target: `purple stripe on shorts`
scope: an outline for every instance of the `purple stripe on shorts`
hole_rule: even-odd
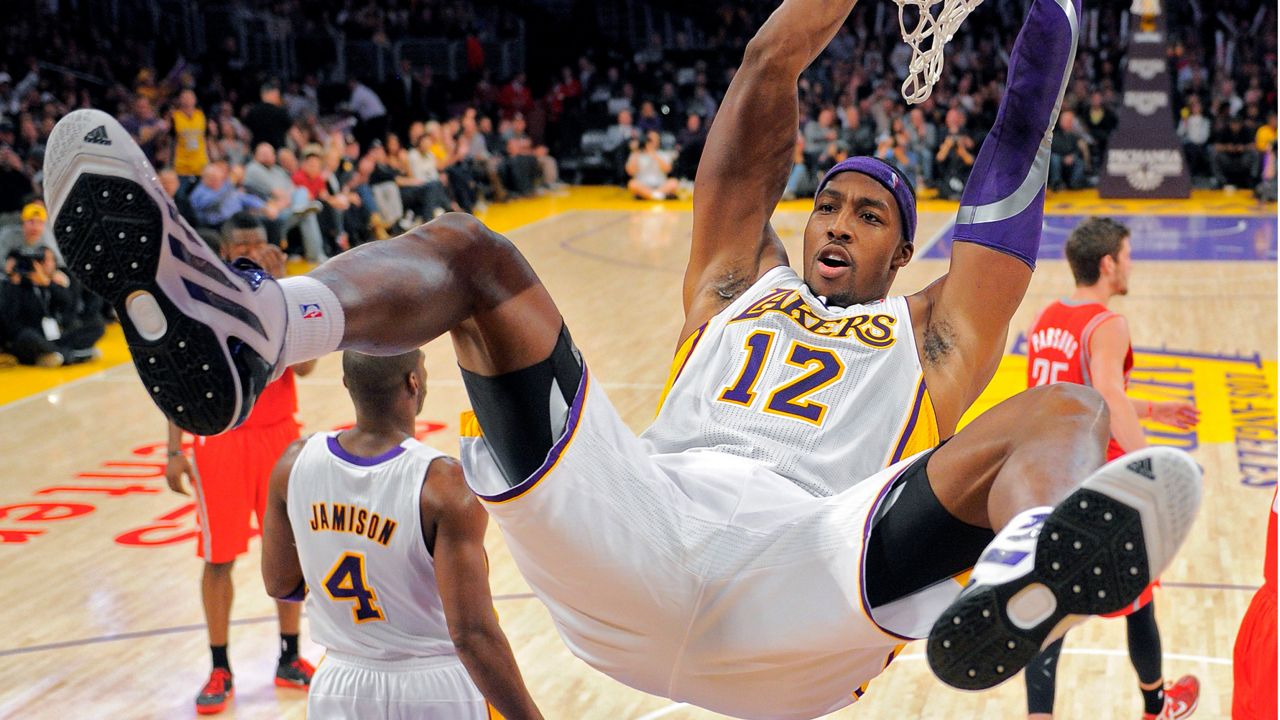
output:
[[[859,565],[859,599],[864,615],[884,633],[895,638],[908,641],[920,639],[904,636],[887,629],[880,625],[875,619],[866,592],[866,579],[865,568],[866,554],[872,527],[872,522],[882,504],[900,476],[913,465],[907,464],[896,473],[882,487],[875,501],[869,509],[862,533],[862,547]]]
[[[337,457],[352,464],[363,467],[371,467],[388,461],[397,457],[406,450],[403,446],[397,446],[375,457],[365,457],[352,454],[343,448],[338,441],[336,435],[328,437],[327,441],[330,452]]]

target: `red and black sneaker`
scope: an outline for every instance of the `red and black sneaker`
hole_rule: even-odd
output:
[[[1155,720],[1183,720],[1190,717],[1198,707],[1200,684],[1197,678],[1192,675],[1185,675],[1165,688],[1165,705],[1160,715],[1152,716]]]
[[[275,682],[276,686],[307,690],[315,670],[314,666],[299,656],[288,662],[281,660],[277,667]]]
[[[233,679],[230,671],[224,668],[214,668],[211,673],[209,679],[197,697],[195,703],[197,714],[214,714],[222,712],[225,708],[228,701],[234,697]]]

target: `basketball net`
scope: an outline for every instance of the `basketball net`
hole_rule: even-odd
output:
[[[912,51],[907,77],[902,86],[902,93],[908,104],[919,104],[929,97],[933,87],[940,77],[942,68],[944,47],[964,20],[983,0],[895,0],[899,9],[899,18],[902,37]],[[914,28],[908,29],[907,8],[914,8],[918,17]],[[933,6],[942,4],[941,11],[934,15]]]

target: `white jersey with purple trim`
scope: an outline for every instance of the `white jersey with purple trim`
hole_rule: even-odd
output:
[[[756,461],[816,496],[836,494],[904,457],[935,446],[939,439],[933,410],[924,382],[906,299],[900,296],[842,309],[826,307],[789,266],[781,266],[764,274],[753,286],[691,336],[678,351],[660,413],[643,436],[658,454],[711,450]]]
[[[444,454],[411,438],[379,457],[367,458],[348,454],[337,441],[337,433],[317,433],[307,440],[292,469],[287,494],[287,510],[308,590],[307,609],[313,639],[328,650],[356,657],[387,661],[456,654],[449,633],[437,587],[433,560],[426,547],[421,526],[420,495],[429,465]]]

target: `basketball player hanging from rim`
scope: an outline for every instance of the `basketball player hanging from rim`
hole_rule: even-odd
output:
[[[1184,452],[1153,447],[1103,466],[1109,422],[1095,391],[1067,384],[1031,389],[990,410],[942,445],[998,366],[1011,317],[1026,291],[1039,243],[1050,134],[1074,57],[1080,10],[1071,0],[1034,0],[1011,55],[1007,93],[963,195],[949,272],[917,295],[889,297],[894,274],[912,258],[916,213],[911,185],[881,161],[853,157],[827,173],[805,230],[801,277],[792,269],[769,220],[786,182],[798,120],[797,79],[845,20],[855,0],[785,0],[753,38],[712,127],[696,180],[692,249],[684,286],[686,320],[669,389],[653,427],[637,438],[624,424],[574,346],[554,301],[514,245],[469,216],[447,215],[397,238],[356,248],[302,277],[275,282],[250,269],[223,269],[174,213],[127,134],[106,114],[80,110],[61,121],[46,157],[46,189],[72,269],[118,308],[139,371],[152,397],[175,421],[198,433],[218,432],[236,423],[274,369],[340,349],[397,354],[450,332],[476,418],[461,453],[468,480],[502,530],[514,559],[574,654],[629,686],[743,718],[810,718],[855,702],[908,639],[927,637],[932,670],[951,686],[980,690],[1009,678],[1081,616],[1113,611],[1129,603],[1169,564],[1199,508],[1200,472]],[[967,587],[953,578],[973,567]]]

